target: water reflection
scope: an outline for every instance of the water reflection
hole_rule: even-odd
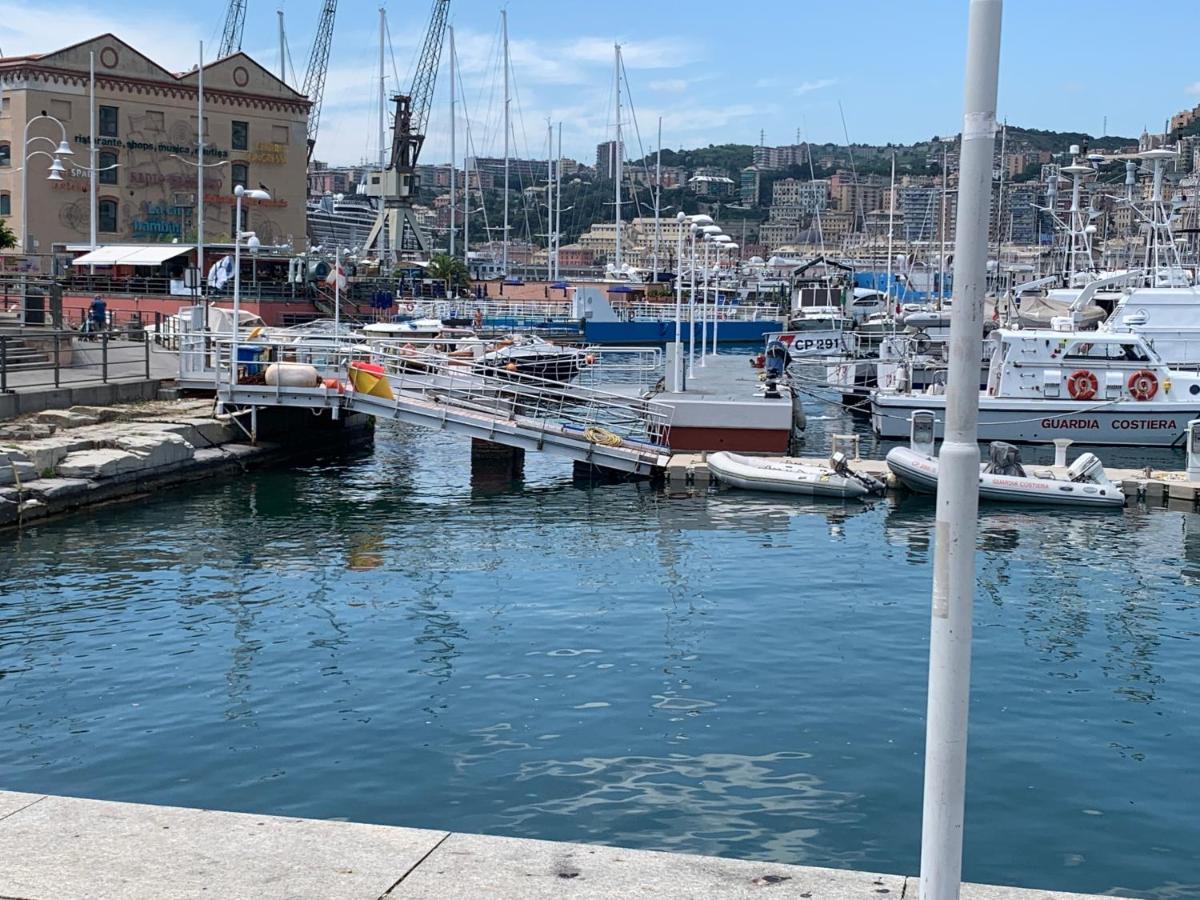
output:
[[[0,753],[8,761],[5,787],[528,835],[899,871],[912,869],[918,830],[933,503],[919,497],[846,504],[723,491],[671,499],[643,484],[579,487],[562,461],[530,453],[522,481],[492,490],[473,481],[465,442],[400,427],[380,427],[375,452],[314,462],[298,472],[264,472],[7,536],[0,558]],[[1200,682],[1191,661],[1200,632],[1200,539],[1196,516],[1135,509],[1113,516],[985,506],[980,516],[971,771],[971,879],[1010,880],[1015,857],[1028,884],[1096,891],[1127,884],[1142,895],[1182,880],[1200,833],[1190,801],[1200,786],[1190,755],[1200,736],[1187,711]],[[1103,810],[1102,822],[1080,824],[1078,809]]]
[[[781,751],[762,755],[708,754],[689,756],[553,759],[522,765],[517,778],[538,800],[512,807],[504,817],[507,829],[517,834],[529,828],[545,829],[545,820],[559,817],[589,823],[584,827],[594,840],[622,844],[645,844],[644,818],[661,817],[671,822],[671,830],[655,834],[651,848],[774,860],[789,859],[832,858],[838,866],[853,866],[862,856],[861,852],[831,850],[822,839],[823,826],[855,824],[863,817],[855,808],[856,794],[828,789],[820,778],[806,771],[809,754]]]

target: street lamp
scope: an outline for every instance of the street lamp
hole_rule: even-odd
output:
[[[709,247],[714,241],[717,236],[723,233],[721,227],[714,224],[708,224],[700,227],[699,231],[703,237],[704,265],[703,292],[701,310],[701,343],[700,366],[705,367],[708,342],[708,314],[710,269],[709,262]]]
[[[717,264],[718,274],[721,270],[721,255],[725,250],[733,251],[737,249],[737,245],[732,242],[732,238],[726,234],[721,234],[714,238],[717,254]],[[713,316],[713,338],[712,342],[713,356],[717,355],[718,338],[720,314],[720,286],[718,281],[715,300],[716,305]]]
[[[257,241],[257,236],[252,232],[242,233],[242,206],[243,198],[254,200],[271,200],[270,194],[266,190],[258,189],[247,189],[239,184],[234,188],[235,202],[235,226],[234,241],[235,257],[234,261],[233,332],[231,351],[231,389],[235,388],[237,381],[238,355],[238,339],[240,323],[240,251],[243,238]]]
[[[680,387],[682,368],[681,364],[682,354],[681,327],[682,303],[682,294],[683,288],[681,266],[684,238],[684,223],[688,217],[680,210],[675,217],[677,225],[677,236],[675,286],[676,291],[674,356],[672,370],[673,376],[672,391],[679,391]]]
[[[694,376],[695,360],[695,323],[696,263],[696,239],[701,227],[693,218],[688,228],[690,235],[689,284],[689,326],[688,359],[688,377]]]
[[[53,159],[48,180],[59,181],[64,170],[60,157],[74,155],[67,141],[65,125],[58,119],[43,112],[27,120],[24,126],[22,138],[21,185],[21,251],[23,255],[29,252],[31,245],[28,233],[28,185],[27,164],[30,157],[38,154],[47,156]],[[29,137],[30,126],[42,119],[50,121],[59,126],[62,138],[57,144],[50,138],[42,136]],[[55,148],[52,153],[44,150],[29,151],[29,145],[39,141],[44,142]]]

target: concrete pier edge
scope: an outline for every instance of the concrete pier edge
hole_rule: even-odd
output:
[[[18,480],[0,480],[0,534],[56,518],[115,504],[130,502],[185,483],[215,477],[243,475],[248,470],[368,443],[373,439],[373,423],[365,416],[349,416],[336,423],[318,422],[307,414],[290,416],[272,410],[260,417],[260,427],[266,438],[252,445],[241,431],[231,426],[224,428],[227,436],[213,441],[203,438],[194,448],[184,442],[190,456],[158,466],[144,465],[137,469],[103,477],[70,477],[57,473],[28,475]],[[18,452],[52,439],[0,442],[0,475],[9,463],[6,453]],[[165,410],[163,419],[147,418],[114,423],[134,428],[173,424],[181,419]],[[89,427],[73,429],[63,433],[67,442],[80,435],[86,444]],[[196,421],[184,415],[182,422]],[[16,465],[31,467],[25,462]]]
[[[181,900],[200,896],[350,900],[486,898],[490,900],[568,898],[765,898],[824,900],[916,898],[919,880],[911,876],[800,866],[612,847],[325,820],[301,819],[0,791],[0,897],[39,900],[78,898]],[[963,885],[963,900],[1086,900],[1089,895],[1013,887]]]

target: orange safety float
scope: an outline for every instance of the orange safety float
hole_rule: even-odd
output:
[[[348,371],[349,379],[355,391],[361,393],[385,399],[395,399],[386,376],[386,369],[381,365],[356,360],[350,363]]]
[[[1092,371],[1081,369],[1072,373],[1067,380],[1067,389],[1072,399],[1084,401],[1092,399],[1096,396],[1099,386],[1098,378]]]
[[[1144,401],[1152,399],[1158,392],[1159,383],[1156,375],[1152,370],[1142,369],[1131,374],[1127,382],[1127,386],[1130,394],[1135,400]]]

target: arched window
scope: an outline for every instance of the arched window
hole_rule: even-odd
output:
[[[97,156],[97,166],[100,170],[97,177],[100,184],[114,185],[119,183],[119,169],[115,168],[106,168],[117,165],[118,157],[116,153],[109,151],[100,151]]]
[[[0,142],[0,167],[7,167],[11,166],[11,145],[7,142]]]
[[[11,216],[11,195],[7,192],[0,192],[0,216]]]
[[[244,187],[249,187],[248,180],[248,165],[243,162],[233,162],[230,167],[232,186],[242,185]]]
[[[118,202],[115,198],[99,198],[97,206],[97,223],[98,231],[112,233],[118,231]]]

